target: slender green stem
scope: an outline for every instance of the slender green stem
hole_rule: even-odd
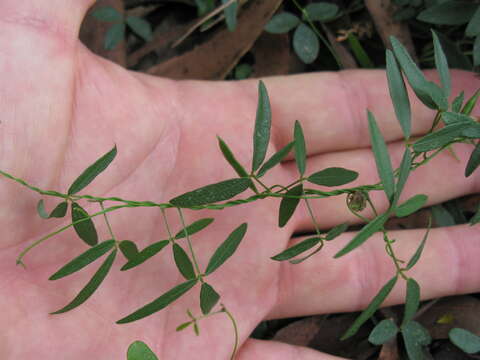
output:
[[[104,218],[108,228],[110,234],[112,238],[112,239],[116,241],[116,238],[113,233],[112,228],[110,224],[109,220],[106,213],[104,213]],[[103,211],[105,210],[103,203],[104,202],[100,202],[100,205]]]
[[[161,211],[162,215],[167,231],[169,239],[169,240],[172,244],[174,243],[174,239],[170,230],[170,228],[166,217],[166,213],[164,208],[161,208]]]
[[[234,329],[234,333],[235,339],[234,346],[231,357],[231,360],[234,360],[237,350],[239,342],[239,338],[238,329],[236,322],[233,316],[223,304],[221,304],[223,312],[228,316],[232,323]]]
[[[270,188],[265,185],[258,177],[252,174],[251,177],[256,181],[264,188],[267,193],[270,193]]]
[[[187,228],[181,208],[177,208],[181,220],[182,228],[184,229],[186,236],[186,238],[188,245],[192,258],[197,274],[197,276],[201,274],[201,273],[195,254],[190,237],[188,233]],[[203,278],[199,279],[203,282]]]
[[[401,266],[401,263],[403,263],[403,261],[397,258],[393,249],[392,245],[393,241],[391,241],[388,237],[387,231],[384,229],[381,231],[383,232],[384,240],[386,245],[387,253],[392,259],[394,263],[398,275],[400,275],[404,280],[408,280],[407,276],[405,275]]]
[[[88,216],[88,217],[83,218],[69,224],[45,236],[34,242],[23,250],[18,256],[16,261],[17,265],[20,264],[25,267],[24,263],[22,261],[23,257],[33,248],[37,246],[52,237],[60,233],[77,224],[87,220],[94,217],[116,210],[121,208],[130,207],[127,205],[117,205],[106,209]]]

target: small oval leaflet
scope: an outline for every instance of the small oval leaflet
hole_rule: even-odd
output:
[[[139,320],[163,309],[176,300],[188,291],[197,283],[197,279],[193,279],[185,282],[176,286],[159,297],[131,314],[121,319],[116,322],[118,324],[122,324],[131,322]]]
[[[454,344],[458,347],[463,351],[469,354],[473,354],[480,351],[480,337],[467,330],[459,328],[452,328],[449,333],[449,338],[452,342]]]
[[[339,11],[339,7],[335,4],[324,2],[320,2],[318,3],[311,3],[306,6],[304,10],[307,13],[310,20],[314,21],[327,22],[335,19]]]
[[[66,312],[71,310],[77,307],[82,304],[96,291],[103,281],[110,270],[112,266],[116,256],[117,251],[115,248],[110,254],[91,279],[86,285],[72,301],[67,305],[61,309],[51,313],[52,314],[58,314]]]
[[[200,306],[203,314],[205,315],[209,313],[210,313],[211,309],[216,305],[220,298],[220,295],[214,290],[212,286],[207,283],[203,283],[201,287],[200,296]]]
[[[158,358],[152,351],[144,342],[140,341],[136,341],[130,345],[127,352],[127,360],[158,360]]]
[[[64,201],[58,204],[50,214],[47,213],[45,208],[43,199],[42,199],[38,202],[37,207],[37,211],[40,217],[44,219],[55,218],[61,218],[65,216],[68,208],[68,202]]]
[[[51,276],[50,276],[49,280],[57,280],[64,277],[76,272],[82,269],[100,257],[113,248],[115,244],[115,240],[107,240],[89,249],[72,260],[65,265]]]
[[[204,218],[196,221],[189,225],[184,229],[183,229],[176,234],[174,238],[177,240],[180,239],[185,238],[187,235],[190,236],[202,230],[212,223],[214,220],[214,218]]]
[[[372,300],[365,310],[361,313],[350,327],[346,332],[341,338],[342,341],[354,335],[359,329],[363,323],[369,319],[377,310],[381,305],[391,291],[398,280],[398,276],[396,275],[386,283]]]
[[[293,47],[295,52],[298,56],[305,64],[309,64],[313,63],[318,56],[320,44],[317,36],[306,24],[302,23],[296,28],[293,37]]]
[[[352,182],[358,178],[358,173],[354,171],[339,167],[330,167],[310,175],[307,179],[308,181],[318,185],[328,186],[330,187],[342,185]]]
[[[402,327],[402,335],[409,359],[424,359],[423,346],[430,344],[431,338],[428,332],[422,325],[415,321],[411,321]]]
[[[115,144],[114,148],[100,158],[86,169],[72,184],[68,190],[68,195],[72,195],[77,193],[91,183],[99,174],[105,170],[114,159],[117,153],[117,149]]]
[[[232,232],[228,237],[216,250],[209,261],[204,275],[208,275],[213,272],[225,262],[235,251],[239,245],[245,234],[247,230],[247,223],[243,223],[234,230]]]
[[[192,262],[182,247],[175,243],[174,243],[172,248],[175,262],[178,269],[183,276],[188,280],[196,278]]]
[[[395,323],[390,319],[384,319],[377,324],[369,335],[368,340],[371,343],[375,345],[381,345],[387,342],[391,339],[397,334],[399,329]]]
[[[318,237],[312,237],[304,240],[299,243],[294,245],[280,253],[270,258],[273,260],[280,261],[288,260],[310,249],[316,245],[322,240]]]
[[[75,221],[84,220],[73,225],[76,232],[79,237],[88,245],[93,246],[98,243],[98,236],[93,222],[86,211],[77,203],[73,202],[71,205],[72,219],[73,224]]]
[[[237,23],[238,1],[235,1],[232,3],[224,9],[224,15],[228,30],[232,32],[235,31],[235,30]],[[222,4],[226,4],[229,0],[222,0]]]
[[[283,197],[280,203],[279,210],[279,227],[284,227],[293,215],[301,199],[297,198],[287,197],[290,196],[301,196],[303,193],[303,184],[299,184],[289,190],[285,193],[286,197]]]
[[[134,258],[129,260],[120,270],[123,271],[130,269],[139,265],[155,255],[159,252],[166,246],[170,243],[169,240],[162,240],[150,245],[137,254]]]
[[[295,15],[289,12],[281,12],[281,13],[274,15],[266,25],[264,29],[266,32],[274,34],[281,34],[286,33],[294,29],[300,22],[299,18]]]
[[[250,185],[252,181],[248,178],[236,178],[209,185],[186,193],[170,200],[170,203],[175,206],[185,208],[208,204],[230,199],[246,190]]]

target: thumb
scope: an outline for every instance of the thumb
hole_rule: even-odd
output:
[[[39,31],[43,31],[63,38],[62,40],[69,42],[75,40],[78,36],[79,29],[82,21],[89,7],[96,1],[94,0],[0,0],[0,23],[8,23],[23,26],[31,27]]]

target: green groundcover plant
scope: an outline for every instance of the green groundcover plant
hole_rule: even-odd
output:
[[[38,215],[45,219],[65,217],[70,210],[71,222],[32,243],[18,255],[17,264],[25,266],[23,258],[29,251],[58,234],[72,227],[89,248],[52,274],[49,279],[53,281],[69,276],[103,257],[103,262],[89,281],[67,305],[51,313],[59,314],[72,310],[87,301],[103,282],[118,257],[122,256],[122,272],[144,264],[167,247],[172,247],[173,258],[183,281],[154,300],[116,322],[122,324],[138,321],[162,310],[195,287],[200,287],[200,315],[195,315],[188,309],[186,321],[177,327],[177,332],[191,327],[195,334],[199,335],[199,322],[208,317],[223,313],[232,323],[235,340],[231,358],[235,357],[238,344],[237,323],[227,304],[221,302],[221,296],[209,282],[209,275],[217,271],[235,253],[248,229],[247,223],[240,223],[210,256],[206,269],[200,268],[191,239],[195,234],[212,225],[214,218],[202,218],[190,224],[184,222],[184,210],[222,209],[273,197],[279,199],[278,227],[286,226],[301,201],[305,203],[316,231],[314,235],[273,256],[272,261],[286,261],[297,264],[308,259],[348,229],[348,223],[340,224],[326,232],[320,230],[310,205],[312,200],[345,195],[348,209],[367,224],[334,257],[339,258],[358,248],[376,232],[382,233],[386,254],[394,264],[396,273],[383,287],[345,333],[341,339],[351,337],[373,315],[399,281],[406,281],[405,305],[403,319],[397,325],[391,318],[380,321],[370,334],[369,341],[377,346],[401,334],[409,359],[423,359],[423,348],[432,341],[427,330],[414,320],[420,301],[420,285],[408,274],[421,257],[428,234],[429,226],[419,246],[407,262],[396,256],[392,245],[394,241],[384,226],[390,216],[404,217],[418,211],[427,201],[427,195],[418,194],[399,204],[400,195],[411,172],[425,164],[455,143],[467,143],[472,145],[472,152],[465,169],[465,176],[470,176],[480,164],[480,125],[471,115],[480,94],[480,90],[465,101],[463,91],[450,103],[451,82],[448,65],[436,34],[432,32],[436,65],[441,81],[441,86],[427,80],[398,40],[392,36],[392,50],[386,50],[386,71],[389,88],[395,112],[404,135],[405,150],[399,168],[393,169],[386,145],[373,114],[368,112],[369,132],[380,183],[325,191],[317,188],[343,186],[357,179],[359,173],[339,166],[306,172],[306,147],[301,123],[296,120],[291,142],[266,160],[267,147],[269,143],[272,115],[267,89],[261,80],[258,86],[258,102],[253,139],[252,163],[249,171],[237,161],[233,152],[219,136],[218,145],[228,163],[237,173],[238,177],[205,186],[175,197],[164,203],[128,200],[116,197],[106,198],[80,194],[115,158],[117,151],[116,145],[86,169],[71,185],[66,193],[41,189],[0,170],[0,174],[44,196],[54,197],[61,200],[53,210],[47,211],[41,198],[37,205]],[[160,209],[169,235],[167,239],[155,242],[140,250],[134,242],[128,240],[118,241],[113,234],[108,217],[119,208],[151,207]],[[411,140],[411,111],[404,78],[408,81],[415,94],[424,105],[436,111],[430,131],[419,139]],[[267,172],[280,163],[293,150],[299,178],[289,185],[268,185],[261,179]],[[452,342],[468,353],[480,352],[480,338],[464,329],[453,329],[450,335]],[[142,341],[136,341],[127,349],[128,360],[157,359],[156,355]],[[370,191],[383,191],[390,202],[385,213],[379,213],[369,195]],[[93,219],[103,217],[111,236],[111,240],[99,241]],[[171,232],[166,215],[167,211],[177,211],[183,228],[176,233]],[[90,215],[82,206],[84,202],[99,203],[101,210]],[[368,207],[376,214],[370,219],[361,214]],[[470,220],[471,226],[480,221],[480,210]]]

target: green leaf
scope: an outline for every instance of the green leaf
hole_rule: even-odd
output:
[[[392,202],[395,191],[394,177],[390,158],[387,147],[378,127],[374,117],[372,113],[368,111],[369,130],[372,146],[372,150],[374,154],[377,170],[382,183],[383,184],[385,193],[389,201]]]
[[[386,71],[390,95],[394,108],[395,113],[406,139],[410,138],[411,132],[411,109],[407,91],[405,85],[404,81],[393,53],[387,49],[386,52]]]
[[[224,11],[225,21],[227,25],[228,30],[232,32],[236,30],[235,29],[237,24],[237,19],[238,1],[234,1],[234,2],[225,8]],[[230,0],[222,0],[222,4],[224,4],[228,2]]]
[[[480,35],[480,6],[477,6],[477,9],[470,20],[465,30],[465,35],[468,37],[474,37],[478,35]]]
[[[399,330],[397,326],[392,319],[384,319],[377,324],[369,335],[368,340],[371,343],[375,345],[381,345],[387,342],[391,339],[397,334]]]
[[[175,206],[187,208],[202,205],[214,203],[216,202],[230,199],[246,190],[250,185],[252,181],[248,178],[236,178],[209,185],[186,193],[172,199],[169,202]]]
[[[231,257],[236,250],[244,236],[247,230],[247,223],[243,223],[234,230],[228,237],[216,250],[210,259],[205,272],[205,275],[208,275],[212,273],[226,261],[230,257]]]
[[[449,103],[448,105],[448,100],[443,90],[436,84],[430,81],[426,81],[424,85],[424,88],[427,93],[433,101],[435,105],[434,109],[436,109],[441,111],[445,111],[448,109]]]
[[[467,330],[459,328],[452,328],[449,333],[449,337],[450,341],[466,353],[471,354],[476,353],[480,351],[480,337],[473,333]]]
[[[429,221],[427,229],[425,234],[420,244],[411,258],[407,264],[405,270],[410,270],[418,261],[419,260],[424,248],[426,240],[428,236],[431,226],[431,218],[429,218]]]
[[[476,139],[480,138],[480,124],[473,122],[473,123],[462,131],[462,136],[464,136],[468,138]]]
[[[139,265],[155,255],[159,252],[166,246],[169,244],[169,240],[161,240],[146,247],[133,258],[128,261],[120,270],[123,271],[130,269]]]
[[[74,202],[71,205],[72,221],[73,223],[80,220],[86,219],[82,221],[73,225],[76,232],[79,237],[88,245],[93,246],[98,243],[98,236],[93,222],[90,217],[89,219],[89,215],[78,203]]]
[[[188,321],[183,323],[178,326],[177,325],[176,332],[181,331],[185,329],[194,323],[193,321]]]
[[[144,342],[140,341],[136,341],[130,345],[127,352],[127,360],[158,360],[158,358],[152,351]]]
[[[296,120],[294,128],[294,140],[295,158],[298,170],[301,176],[303,176],[305,172],[306,166],[306,148],[304,136],[302,128],[300,122]]]
[[[409,323],[412,320],[418,309],[420,301],[420,288],[417,282],[412,278],[407,279],[407,285],[406,298],[404,312],[404,316],[402,322],[402,327]]]
[[[399,206],[395,209],[395,215],[398,217],[404,217],[412,214],[424,206],[428,198],[428,196],[423,194],[419,194],[412,197]]]
[[[452,112],[453,112],[457,113],[461,111],[462,106],[464,99],[464,91],[463,91],[453,100],[452,105]]]
[[[135,259],[138,254],[139,254],[137,246],[135,243],[129,240],[124,240],[119,243],[119,247],[122,253],[125,257],[127,260],[131,260]]]
[[[300,19],[295,15],[289,12],[283,12],[276,15],[274,15],[266,25],[264,29],[269,33],[276,34],[281,34],[286,33],[292,30],[300,23]]]
[[[269,170],[281,162],[289,153],[294,146],[295,143],[296,142],[292,141],[269,158],[262,166],[257,173],[257,177],[261,177]]]
[[[203,218],[201,219],[196,221],[189,225],[188,226],[177,233],[174,238],[177,240],[183,238],[187,237],[187,233],[189,237],[190,236],[202,230],[212,223],[214,220],[214,218]]]
[[[472,69],[472,64],[469,57],[465,53],[464,55],[464,50],[462,50],[457,42],[453,41],[447,36],[439,32],[437,32],[440,41],[443,49],[447,57],[450,68],[454,68],[466,70],[471,71]]]
[[[479,207],[478,206],[477,211],[473,217],[469,220],[470,226],[474,225],[480,222],[480,204]]]
[[[304,185],[300,184],[288,190],[285,194],[287,197],[283,197],[280,203],[279,212],[279,227],[284,227],[292,216],[299,203],[301,199],[299,198],[293,198],[287,196],[300,196],[303,194],[303,186]]]
[[[58,314],[62,313],[67,312],[77,307],[82,304],[96,291],[103,281],[110,270],[112,266],[116,256],[117,250],[113,250],[90,280],[86,285],[70,303],[61,309],[49,314]]]
[[[348,226],[349,226],[348,223],[344,223],[340,224],[331,229],[326,235],[325,240],[330,241],[334,239],[340,235],[347,230]]]
[[[328,186],[330,187],[343,185],[352,182],[358,178],[358,173],[354,171],[343,168],[337,167],[330,167],[332,168],[327,168],[311,175],[306,179],[310,182],[319,185]]]
[[[465,169],[465,177],[467,177],[471,175],[477,168],[480,164],[480,142],[477,142],[477,143],[474,149],[471,154]]]
[[[452,226],[456,225],[455,221],[452,215],[441,205],[436,205],[431,207],[432,214],[438,226],[446,227],[448,226]]]
[[[139,36],[144,40],[148,42],[152,40],[153,39],[152,30],[150,23],[142,18],[135,16],[129,16],[125,19],[127,24],[133,32]]]
[[[390,39],[395,56],[417,97],[428,107],[432,109],[436,109],[436,105],[429,93],[430,89],[427,80],[410,56],[405,48],[395,37],[391,36]]]
[[[434,53],[436,68],[440,76],[441,81],[444,95],[447,100],[450,95],[451,91],[451,81],[449,68],[446,56],[443,50],[438,37],[435,31],[431,29],[433,39],[434,49]],[[447,106],[448,109],[448,103]]]
[[[195,272],[191,261],[189,257],[182,247],[175,243],[173,245],[173,253],[175,262],[178,269],[183,276],[188,280],[196,278]]]
[[[357,61],[361,68],[374,68],[375,66],[374,64],[361,44],[357,37],[354,33],[349,33],[347,37],[348,42],[351,49]]]
[[[270,137],[271,119],[272,116],[271,107],[267,90],[263,82],[260,79],[258,87],[258,101],[253,141],[253,149],[252,172],[255,172],[261,165],[265,158]]]
[[[432,6],[424,10],[417,15],[417,20],[433,24],[442,25],[461,25],[467,23],[472,17],[478,5],[467,1],[462,1],[450,0]]]
[[[462,108],[461,113],[469,116],[472,112],[475,107],[480,96],[480,89],[478,89],[474,94],[466,103],[464,107]]]
[[[307,5],[303,10],[308,14],[308,18],[313,21],[326,22],[330,21],[335,19],[339,11],[338,6],[334,4],[325,2],[319,2],[313,3]]]
[[[92,17],[93,16],[99,20],[107,22],[110,22],[123,21],[123,15],[118,11],[114,8],[109,6],[107,7],[103,7],[96,10],[92,13]]]
[[[201,310],[204,315],[207,315],[215,305],[216,305],[220,298],[220,295],[207,283],[203,283],[201,287],[200,296],[200,304]]]
[[[455,124],[448,125],[443,128],[432,133],[428,134],[413,144],[413,150],[418,153],[429,151],[442,147],[454,141],[458,137],[463,135],[464,130],[468,129],[471,125],[466,122],[453,123]]]
[[[288,260],[310,249],[316,245],[322,240],[318,237],[312,237],[306,239],[295,245],[294,245],[280,253],[270,258],[273,260],[280,261]]]
[[[364,226],[350,242],[343,248],[335,254],[334,258],[338,258],[345,255],[356,248],[361,245],[372,235],[376,232],[382,229],[383,225],[387,220],[389,215],[387,212],[383,214],[379,215],[374,219]]]
[[[105,34],[104,43],[104,49],[109,51],[115,49],[119,43],[121,43],[125,37],[126,24],[123,22],[112,25]]]
[[[402,327],[402,335],[409,359],[416,360],[421,360],[425,359],[424,351],[422,347],[427,345],[431,342],[431,338],[428,332],[422,325],[415,321],[411,321]]]
[[[68,195],[72,195],[77,193],[87,186],[89,184],[102,172],[103,172],[114,159],[117,153],[117,149],[115,145],[114,148],[100,158],[86,169],[72,184],[68,190]]]
[[[393,288],[398,278],[397,274],[385,284],[380,290],[367,307],[354,322],[346,332],[341,338],[342,341],[354,335],[360,328],[378,309],[386,298]]]
[[[472,124],[474,123],[474,120],[469,116],[464,114],[451,112],[443,112],[442,111],[441,116],[446,125],[449,125],[460,122],[466,122]]]
[[[193,279],[185,282],[176,286],[159,297],[153,301],[149,303],[127,316],[121,319],[115,323],[120,324],[128,323],[139,320],[148,316],[163,309],[172,303],[188,291],[197,283],[197,279]]]
[[[115,240],[107,240],[89,249],[73,259],[61,268],[51,276],[50,276],[49,280],[57,280],[64,277],[76,272],[82,269],[106,253],[115,246]]]
[[[43,199],[42,199],[38,202],[37,207],[37,211],[40,217],[45,218],[43,219],[56,218],[61,218],[65,216],[67,211],[68,205],[66,201],[59,203],[50,214],[47,213],[45,208]]]
[[[246,79],[250,77],[253,71],[252,67],[250,64],[246,63],[242,63],[238,65],[237,65],[234,70],[234,78],[237,80],[241,80]]]
[[[411,154],[409,148],[406,148],[403,155],[401,163],[399,168],[399,172],[394,200],[392,206],[396,205],[399,199],[404,187],[407,180],[410,174],[411,168]]]
[[[224,141],[223,139],[218,136],[217,137],[218,143],[221,151],[227,161],[232,167],[239,176],[240,177],[248,177],[248,173],[247,172],[244,168],[237,160],[228,146]]]
[[[480,66],[480,35],[477,35],[474,41],[473,50],[473,66]]]
[[[309,64],[313,63],[318,56],[320,44],[318,39],[315,33],[306,25],[307,24],[302,23],[296,28],[293,37],[293,47],[295,52],[298,56],[305,64]]]

